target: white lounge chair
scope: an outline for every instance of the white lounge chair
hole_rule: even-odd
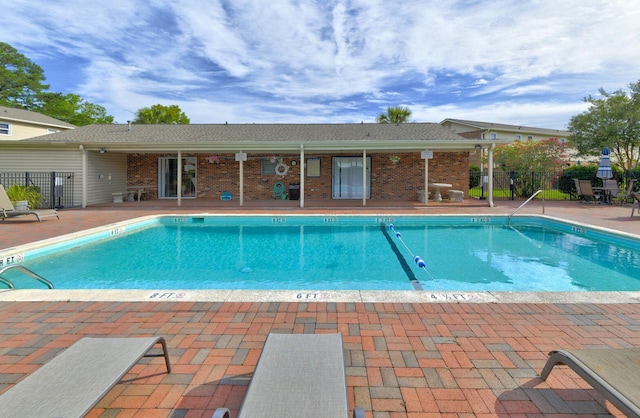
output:
[[[624,349],[602,349],[570,350],[560,350],[552,351],[541,373],[542,380],[546,380],[551,371],[556,364],[564,364],[568,366],[599,392],[622,412],[629,417],[640,417],[640,387],[638,380],[640,373],[640,348],[626,348]]]
[[[57,211],[53,209],[23,210],[16,210],[10,200],[3,186],[4,185],[0,185],[0,216],[4,222],[5,218],[29,215],[35,215],[37,219],[41,223],[42,218],[55,216],[60,219]]]
[[[161,337],[148,337],[144,338],[83,338],[18,383],[0,396],[0,417],[84,417],[132,367],[143,357],[164,357],[168,374],[171,371],[165,338]],[[161,344],[163,354],[153,354],[147,353],[157,344]]]
[[[345,369],[341,334],[272,334],[268,336],[239,413],[239,418],[250,417],[281,417],[348,418],[348,406]],[[228,418],[231,412],[226,408],[218,408],[212,418]],[[364,418],[364,411],[356,407],[353,412],[353,418]]]

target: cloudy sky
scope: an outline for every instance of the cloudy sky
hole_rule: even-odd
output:
[[[602,87],[612,92],[640,79],[640,1],[632,0],[408,0],[397,2],[382,0],[13,0],[3,2],[0,41],[10,44],[43,68],[51,91],[80,94],[85,100],[104,106],[119,124],[133,118],[137,109],[155,104],[179,105],[194,123],[350,123],[371,122],[389,106],[409,106],[416,122],[439,122],[447,117],[548,128],[565,129],[570,117],[587,109],[582,99]]]

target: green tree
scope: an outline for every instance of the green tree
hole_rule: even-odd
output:
[[[564,143],[560,142],[558,138],[550,138],[546,140],[535,141],[529,140],[524,142],[516,141],[510,144],[496,147],[494,154],[494,163],[504,171],[515,173],[514,186],[514,193],[519,197],[528,197],[541,188],[543,179],[535,174],[555,173],[559,176],[567,161],[567,156]]]
[[[602,98],[587,97],[583,100],[590,104],[589,110],[571,118],[568,128],[572,133],[571,144],[581,155],[599,155],[604,147],[608,147],[612,153],[612,162],[624,170],[635,168],[640,158],[640,81],[629,84],[629,91],[619,90],[608,94],[602,87],[599,91]]]
[[[160,104],[157,104],[152,106],[139,109],[136,113],[136,118],[133,123],[146,124],[189,124],[190,120],[182,110],[176,105],[165,106]]]
[[[114,122],[114,116],[107,115],[105,107],[87,102],[78,95],[69,93],[65,95],[58,93],[51,93],[47,92],[39,95],[41,104],[37,111],[46,115],[77,126],[83,126],[91,124],[110,124]]]
[[[28,109],[38,104],[37,96],[43,91],[50,87],[42,82],[46,79],[42,68],[8,44],[0,42],[0,104],[11,107],[16,107]]]
[[[407,107],[388,107],[386,113],[382,113],[376,117],[376,123],[406,123],[413,112]]]

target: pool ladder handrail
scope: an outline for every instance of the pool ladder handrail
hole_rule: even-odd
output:
[[[544,190],[538,190],[530,197],[523,203],[521,205],[508,215],[508,224],[510,225],[511,220],[512,216],[516,213],[530,201],[537,195],[544,192],[542,191]],[[543,199],[542,200],[542,211],[543,215],[545,213],[545,209],[544,202],[545,202],[544,198],[544,194],[542,194]]]
[[[46,279],[34,272],[21,265],[17,264],[14,264],[7,266],[0,269],[0,282],[6,284],[11,290],[16,289],[13,283],[7,279],[1,277],[3,273],[9,270],[16,269],[46,285],[50,289],[54,289],[54,285],[50,281]]]

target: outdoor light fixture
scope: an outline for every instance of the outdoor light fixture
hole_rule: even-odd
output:
[[[476,154],[480,152],[481,152],[482,148],[482,146],[480,144],[476,144],[475,146],[475,150]]]
[[[107,149],[103,147],[103,149],[102,147],[99,151],[100,154],[104,154],[108,151],[105,150]]]

